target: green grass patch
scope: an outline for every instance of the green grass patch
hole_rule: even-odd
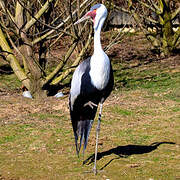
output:
[[[163,68],[156,64],[153,66],[146,66],[148,67],[141,65],[140,67],[130,68],[128,67],[129,65],[125,63],[120,64],[116,63],[118,64],[114,64],[115,70],[114,75],[115,73],[115,84],[117,89],[122,90],[122,89],[127,91],[131,90],[144,89],[151,92],[151,94],[155,94],[162,97],[166,98],[171,99],[178,102],[180,101],[180,72],[174,72],[170,70],[167,68]]]
[[[116,105],[112,107],[111,108],[111,109],[113,113],[117,113],[118,115],[127,116],[133,116],[134,114],[134,112],[126,109],[123,109],[117,105]]]
[[[60,116],[62,119],[62,116],[57,115],[53,114],[45,113],[32,113],[30,116],[38,118],[40,120],[45,120],[49,118],[54,119],[60,119]]]
[[[20,87],[22,84],[18,79],[15,74],[11,74],[7,75],[0,75],[0,87],[3,88],[10,90],[14,90]]]
[[[0,144],[8,143],[9,142],[13,142],[20,139],[21,138],[25,136],[27,136],[31,133],[33,129],[33,125],[29,124],[23,124],[21,125],[15,124],[11,125],[8,125],[1,127],[0,140]]]

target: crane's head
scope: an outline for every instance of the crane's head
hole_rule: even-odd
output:
[[[92,6],[90,10],[91,11],[89,11],[80,19],[76,22],[73,24],[77,24],[80,23],[85,20],[90,19],[92,20],[94,25],[94,29],[98,29],[97,28],[99,25],[100,20],[103,19],[103,23],[107,16],[107,11],[106,7],[102,4],[97,4],[93,6]]]

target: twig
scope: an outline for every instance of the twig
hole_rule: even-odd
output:
[[[24,25],[25,28],[23,29],[26,31],[36,22],[38,22],[49,28],[54,30],[58,30],[58,28],[56,27],[51,26],[45,23],[40,20],[39,19],[44,12],[46,11],[49,6],[49,3],[53,1],[54,0],[48,0],[42,7],[35,16],[31,13],[31,11],[22,4],[20,0],[18,0],[19,4],[25,9],[26,9],[31,16],[32,17],[31,20]]]
[[[24,69],[26,73],[27,75],[29,72],[27,65],[26,60],[24,56],[19,50],[14,43],[12,39],[6,29],[6,33],[9,40],[12,46],[15,50],[22,58],[24,66]]]
[[[55,30],[53,29],[51,30],[42,36],[36,39],[32,42],[32,44],[36,44],[37,43],[43,39],[44,39],[48,36],[55,32]],[[63,26],[64,24],[70,20],[70,14],[65,20],[56,27],[57,29]],[[80,6],[81,9],[84,5],[85,7],[85,4],[90,0],[87,0],[83,1],[83,2]],[[77,8],[76,10],[72,12],[72,16],[76,16],[75,15],[77,12]],[[96,0],[92,0],[91,3],[95,1]]]
[[[124,24],[123,28],[121,29],[121,31],[118,33],[118,35],[113,39],[114,40],[109,43],[109,45],[105,48],[105,52],[107,52],[112,46],[114,46],[116,43],[116,41],[124,36],[124,34],[122,33],[126,26],[127,25],[132,17],[132,15],[129,18],[128,21],[126,22],[126,24]],[[122,35],[121,34],[122,34]],[[121,35],[121,36],[120,35]],[[120,36],[120,37],[119,37]]]
[[[65,79],[73,70],[75,66],[77,66],[79,63],[81,59],[88,47],[92,40],[92,28],[91,31],[89,35],[88,39],[85,46],[81,51],[79,55],[74,62],[71,67],[74,67],[72,68],[68,69],[60,75],[60,76],[53,80],[51,84],[55,85],[56,84],[57,84],[61,81]]]

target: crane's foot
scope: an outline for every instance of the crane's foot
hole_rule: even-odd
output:
[[[99,106],[91,101],[90,101],[88,102],[85,104],[84,103],[84,107],[86,106],[90,106],[93,110],[93,108]]]

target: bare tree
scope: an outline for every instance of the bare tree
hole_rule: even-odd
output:
[[[129,9],[138,25],[141,29],[147,38],[152,44],[155,49],[163,56],[167,56],[174,52],[180,43],[180,28],[179,26],[175,32],[173,29],[173,21],[179,16],[180,10],[180,5],[178,1],[176,0],[146,0],[148,1],[142,0],[128,0],[129,5]]]
[[[91,25],[87,26],[86,25],[76,26],[73,25],[74,21],[86,11],[94,2],[94,0],[76,0],[70,1],[60,0],[41,0],[37,1],[23,0],[0,0],[0,49],[1,55],[9,64],[18,78],[22,83],[31,93],[35,98],[44,97],[51,93],[52,87],[56,86],[66,78],[73,70],[75,66],[77,66],[82,57],[85,56],[88,51],[88,47],[92,39],[92,29]],[[66,48],[66,53],[58,58],[58,65],[53,70],[49,70],[47,59],[48,54],[52,55],[51,50],[57,46],[57,43],[64,43],[68,41]],[[76,54],[73,62],[69,59],[74,52]]]

